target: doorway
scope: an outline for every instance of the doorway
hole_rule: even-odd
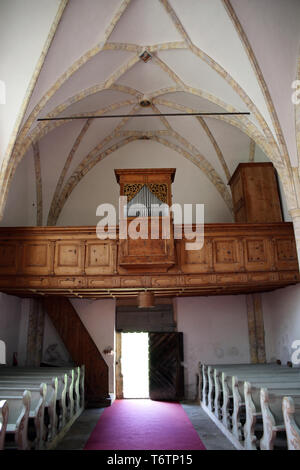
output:
[[[183,358],[183,335],[179,332],[117,332],[116,337],[116,397],[120,399],[125,398],[148,398],[156,400],[177,401],[184,397],[184,387],[183,368],[182,364]]]
[[[123,379],[123,398],[127,399],[130,398],[149,398],[149,342],[148,333],[142,332],[137,333],[121,333],[122,352],[121,363],[121,367]]]

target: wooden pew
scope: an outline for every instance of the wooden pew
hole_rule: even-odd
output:
[[[8,420],[8,412],[9,414],[8,404],[6,400],[0,400],[0,450],[3,450],[4,446],[5,437],[7,424]]]
[[[35,448],[53,448],[62,437],[82,411],[85,403],[84,392],[85,366],[78,367],[73,366],[59,367],[38,367],[34,368],[24,367],[9,367],[5,366],[0,368],[0,395],[5,392],[5,388],[11,394],[15,388],[19,390],[14,393],[19,395],[25,388],[34,391],[43,382],[48,385],[46,397],[44,405],[44,413],[47,429],[46,443],[42,439],[45,433],[43,431],[43,420],[39,420],[37,413],[32,403],[30,412],[32,419],[36,414],[35,426],[37,435]]]
[[[199,374],[201,377],[200,381],[202,386],[201,393],[201,403],[205,405],[210,415],[214,414],[218,421],[222,421],[225,434],[230,434],[235,438],[235,442],[240,442],[242,445],[243,435],[243,430],[246,439],[245,446],[252,449],[256,448],[255,443],[256,438],[253,431],[253,426],[247,418],[246,400],[244,390],[244,380],[254,381],[258,388],[266,386],[273,390],[279,390],[283,388],[283,382],[288,385],[293,389],[299,389],[300,383],[300,370],[291,368],[286,366],[281,366],[277,363],[273,364],[249,364],[211,365],[199,364],[200,369]],[[240,420],[240,415],[241,411],[246,411],[246,422],[243,429]],[[252,410],[252,419],[255,418],[256,408]]]
[[[297,407],[300,406],[300,387],[297,391],[293,389],[284,388],[281,390],[269,390],[266,388],[262,388],[260,392],[260,398],[263,421],[263,435],[260,441],[260,450],[273,450],[275,438],[278,431],[284,431],[285,427],[282,406],[283,397],[287,395],[293,399],[294,403]]]
[[[237,372],[237,368],[227,368],[226,372],[221,372],[221,381],[222,393],[223,401],[221,410],[222,422],[227,429],[231,429],[231,418],[233,414],[234,406],[234,399],[232,385],[232,378]],[[266,368],[262,367],[258,367],[255,372],[254,367],[250,368],[240,368],[239,374],[244,373],[246,379],[252,373],[256,378],[258,372],[266,374],[267,372],[272,373],[273,369],[270,367]],[[216,404],[216,401],[220,398],[216,395],[215,406],[219,410],[218,400]],[[216,380],[218,380],[218,376],[216,373],[215,376]],[[276,374],[279,372],[275,369]],[[218,389],[218,382],[217,384],[217,391]]]
[[[83,365],[81,366],[75,366],[73,367],[74,375],[73,398],[74,414],[77,413],[77,414],[84,409],[85,400],[84,395],[85,370],[85,366]],[[57,369],[59,370],[66,371],[69,369],[62,367],[55,368],[55,367],[52,369]]]
[[[267,387],[271,390],[279,390],[285,387],[288,389],[300,390],[300,378],[294,374],[289,375],[287,374],[277,375],[265,374],[262,376],[251,376],[238,377],[234,376],[232,380],[233,408],[232,419],[232,432],[238,440],[245,439],[245,448],[250,450],[255,448],[255,434],[252,432],[255,426],[256,418],[261,415],[260,404],[260,387]],[[240,414],[243,409],[245,416],[245,424],[243,430],[240,419]],[[249,382],[245,382],[245,380],[251,380],[251,385]],[[245,391],[245,383],[249,383],[248,384]]]
[[[278,371],[279,367],[277,363],[271,363],[269,364],[229,364],[231,365],[213,364],[209,365],[201,364],[200,365],[201,370],[199,375],[201,376],[200,381],[202,385],[202,391],[201,393],[202,401],[205,405],[209,407],[211,411],[216,408],[213,404],[213,397],[215,377],[211,376],[213,375],[219,377],[219,384],[220,382],[220,375],[224,372],[228,372],[231,378],[230,372],[233,372],[233,376],[237,369],[238,370],[252,371],[254,367],[258,370],[262,369],[263,371],[267,368],[271,370],[276,369]],[[220,390],[217,391],[220,393]],[[289,370],[291,369],[285,368]]]
[[[84,366],[66,366],[62,367],[48,366],[44,366],[40,367],[6,367],[0,369],[0,375],[2,370],[8,371],[13,373],[20,372],[27,372],[42,373],[51,375],[54,375],[62,373],[66,373],[68,377],[67,392],[67,398],[68,420],[71,419],[74,414],[80,412],[84,407],[84,386],[85,370]]]
[[[82,379],[84,384],[84,374],[82,378],[82,369],[78,366],[73,367],[40,367],[39,370],[48,371],[46,370],[54,371],[58,371],[62,372],[67,373],[68,377],[68,387],[67,394],[68,406],[67,404],[68,412],[68,421],[77,413],[81,410],[81,398],[80,383]]]
[[[73,366],[74,376],[73,396],[74,398],[74,413],[78,413],[84,409],[85,401],[85,397],[84,393],[85,389],[85,365],[79,366]],[[56,370],[66,372],[70,370],[70,367],[64,367],[58,366],[60,367],[41,367],[38,369],[47,370]]]
[[[300,450],[300,404],[295,404],[294,399],[290,396],[284,396],[282,403],[282,409],[284,420],[287,439],[288,450]]]
[[[5,396],[2,396],[2,400],[6,400],[7,402],[9,412],[8,413],[8,420],[6,428],[6,434],[13,434],[17,448],[20,450],[29,450],[28,433],[28,422],[30,407],[30,403],[31,395],[29,391],[25,390],[21,396],[13,396],[9,395]]]
[[[49,377],[58,376],[58,385],[57,398],[59,401],[60,411],[58,428],[60,429],[65,426],[66,422],[72,418],[75,413],[75,408],[74,397],[75,393],[74,388],[77,384],[75,384],[74,372],[74,368],[60,368],[38,367],[33,368],[21,367],[16,367],[9,370],[14,374],[16,370],[18,374],[31,376],[35,377],[40,375]],[[79,381],[79,377],[76,377],[76,381]],[[1,379],[1,372],[0,377]]]
[[[77,404],[80,400],[79,393],[80,369],[79,367],[46,367],[26,368],[28,367],[20,368],[16,368],[21,371],[30,372],[37,374],[47,374],[50,376],[55,376],[58,374],[67,374],[66,395],[66,402],[64,406],[66,409],[64,423],[64,425],[74,416],[77,411]]]
[[[230,409],[231,407],[233,412],[236,403],[235,413],[237,413],[238,407],[237,408],[238,401],[234,402],[234,397],[232,385],[232,377],[238,374],[239,380],[256,380],[260,381],[265,377],[274,378],[274,381],[281,381],[286,377],[292,376],[296,381],[300,376],[298,371],[285,367],[264,365],[253,365],[252,367],[244,368],[240,367],[240,368],[231,367],[225,368],[226,372],[215,372],[214,377],[216,390],[214,407],[215,413],[219,418],[219,407],[220,393],[219,376],[221,373],[222,381],[222,388],[223,402],[221,414],[223,423],[226,428],[230,429],[230,421],[232,414],[236,425],[236,414],[230,413]],[[212,400],[209,396],[208,398],[208,403]],[[244,404],[244,400],[240,403]],[[237,436],[240,433],[236,432]]]
[[[12,381],[22,385],[22,382],[29,383],[27,382],[39,384],[43,382],[50,385],[53,377],[53,374],[41,372],[20,371],[16,373],[12,371],[7,371],[5,375],[1,369],[0,376],[0,382],[7,381]],[[57,391],[56,395],[57,405],[57,432],[64,427],[66,423],[67,417],[66,395],[68,380],[66,373],[61,373],[54,376],[57,378]],[[72,392],[73,395],[73,389]]]
[[[43,441],[44,433],[44,415],[45,403],[47,388],[46,384],[42,383],[39,388],[29,387],[25,388],[30,392],[31,396],[29,418],[33,418],[36,433],[36,437],[34,442],[32,444],[30,448],[43,449],[44,445]],[[4,396],[18,396],[22,397],[25,390],[24,386],[22,387],[4,387],[0,385],[0,400]]]
[[[80,405],[79,403],[80,409],[84,409],[85,405],[85,366],[83,363],[80,368],[80,382],[79,386],[80,398]]]
[[[85,401],[85,397],[84,393],[85,389],[85,365],[79,366],[73,366],[74,376],[73,396],[74,398],[74,413],[78,413],[84,409]],[[60,367],[41,367],[38,369],[47,370],[56,370],[66,372],[70,370],[70,367],[64,367],[58,366]]]
[[[36,379],[28,377],[14,379],[16,378],[11,377],[8,379],[3,379],[0,375],[0,387],[15,387],[19,386],[25,388],[39,388],[42,382],[46,383],[47,387],[45,402],[45,418],[47,429],[47,441],[52,441],[55,437],[57,433],[57,421],[58,423],[56,408],[58,381],[57,377],[47,378],[43,380],[40,378]]]

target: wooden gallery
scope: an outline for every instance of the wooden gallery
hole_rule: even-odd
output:
[[[300,3],[295,0],[212,0],[208,1],[180,0],[44,0],[5,0],[0,3],[1,55],[4,65],[0,85],[0,450],[177,450],[300,450],[300,173],[299,168],[300,146]]]

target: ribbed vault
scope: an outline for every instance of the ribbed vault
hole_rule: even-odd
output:
[[[18,166],[23,159],[34,158],[32,177],[36,187],[36,224],[55,225],[70,195],[84,177],[103,161],[119,149],[136,140],[153,141],[171,149],[194,164],[197,171],[201,171],[209,181],[213,190],[219,193],[231,212],[232,202],[227,183],[235,166],[241,161],[241,155],[233,155],[229,162],[229,126],[245,136],[244,140],[249,161],[254,161],[259,147],[261,158],[270,159],[276,167],[281,178],[289,209],[298,207],[296,192],[299,174],[292,170],[286,143],[271,95],[253,50],[236,12],[229,0],[212,0],[205,2],[190,0],[114,0],[108,4],[105,0],[83,2],[69,0],[60,20],[36,82],[12,149],[6,155],[2,165],[0,203],[2,213]],[[186,112],[249,111],[250,116],[181,117],[172,118],[163,116],[148,118],[136,118],[131,115],[145,113],[162,114],[175,111]],[[53,154],[53,163],[58,169],[52,180],[43,181],[42,169],[45,165],[44,142],[50,137],[56,142],[59,156],[63,153],[63,161]],[[76,116],[82,116],[82,121],[36,121],[42,117]],[[72,140],[65,149],[61,129],[74,129]],[[108,115],[127,114],[126,118],[93,119],[93,115]],[[49,207],[45,207],[43,192],[51,193]],[[147,109],[139,104],[146,97],[151,103]],[[296,112],[299,146],[299,108]],[[144,61],[142,55],[145,51],[150,60]]]

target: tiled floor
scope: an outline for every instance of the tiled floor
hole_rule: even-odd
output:
[[[208,450],[236,450],[233,446],[201,408],[197,403],[185,402],[181,404],[189,417],[200,438]],[[64,438],[56,448],[58,450],[79,450],[83,449],[103,410],[103,409],[89,409],[85,410],[65,436]]]

